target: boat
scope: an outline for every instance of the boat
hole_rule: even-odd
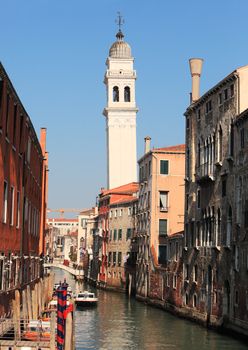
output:
[[[36,341],[50,341],[50,323],[49,321],[39,320],[30,320],[30,321],[27,325],[24,332],[23,331],[22,338],[23,340]]]
[[[83,291],[78,293],[75,298],[75,304],[80,307],[96,306],[98,301],[98,298],[96,298],[94,293],[87,291]]]

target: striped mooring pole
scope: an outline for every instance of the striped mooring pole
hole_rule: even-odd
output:
[[[65,326],[64,311],[66,310],[67,298],[67,288],[68,284],[64,283],[60,285],[56,291],[57,293],[57,350],[64,350],[65,334]]]

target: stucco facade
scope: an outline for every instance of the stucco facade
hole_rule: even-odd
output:
[[[146,148],[146,153],[139,161],[139,172],[140,184],[137,220],[138,252],[137,261],[137,295],[147,296],[149,289],[149,274],[151,269],[155,266],[164,264],[168,260],[169,248],[167,245],[167,237],[183,230],[184,222],[184,210],[185,146],[183,145],[174,146],[150,150]]]

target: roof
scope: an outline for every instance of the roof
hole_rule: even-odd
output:
[[[244,120],[248,119],[248,109],[246,109],[239,115],[238,115],[235,121],[235,124],[239,124],[239,123],[244,121]]]
[[[180,145],[169,146],[158,148],[154,148],[152,149],[148,152],[143,155],[138,161],[138,163],[139,163],[149,155],[150,155],[153,153],[163,153],[181,154],[185,154],[185,144],[178,144]]]
[[[69,222],[73,223],[74,222],[78,222],[78,219],[74,219],[58,218],[48,218],[48,220],[47,218],[48,222]]]
[[[116,188],[107,190],[105,189],[102,190],[101,195],[104,196],[114,194],[132,194],[138,191],[139,189],[139,183],[135,182],[133,182],[128,184],[127,184],[117,187]]]
[[[111,202],[110,206],[118,204],[124,204],[131,203],[137,201],[138,201],[138,197],[132,197],[128,199],[127,199],[126,195],[124,198],[118,198],[115,200],[114,198]]]
[[[165,147],[153,149],[152,152],[156,151],[161,152],[173,152],[178,153],[185,152],[185,144],[180,144],[178,145]]]

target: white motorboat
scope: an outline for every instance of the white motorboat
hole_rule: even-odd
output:
[[[98,301],[98,298],[96,298],[95,294],[91,292],[85,291],[78,293],[75,298],[75,303],[76,305],[81,307],[96,306]]]

